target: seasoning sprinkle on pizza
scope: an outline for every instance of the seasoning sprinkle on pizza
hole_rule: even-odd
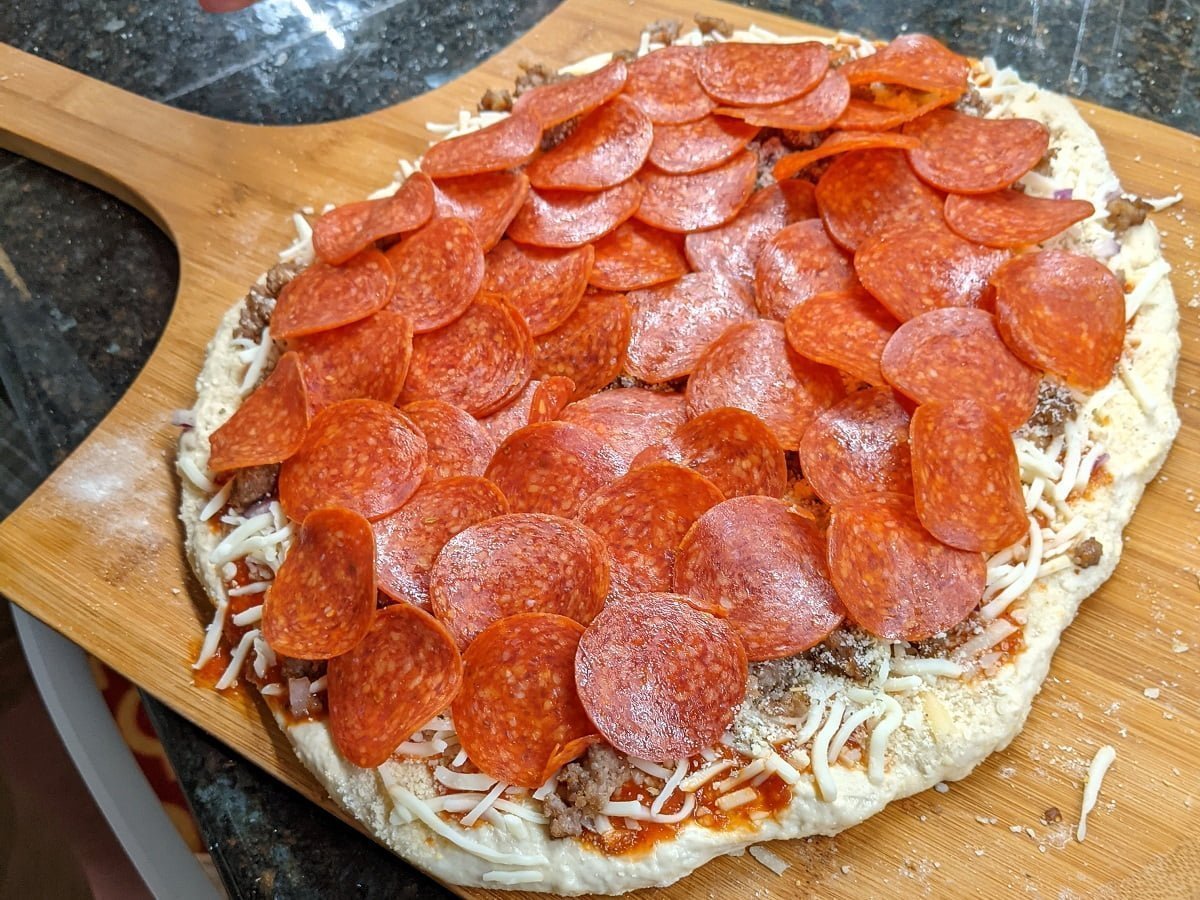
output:
[[[179,459],[189,558],[217,609],[195,666],[222,690],[240,679],[256,685],[300,758],[339,803],[396,853],[449,883],[579,894],[670,884],[710,859],[765,840],[837,833],[901,798],[966,774],[1020,730],[1063,630],[1118,563],[1122,531],[1179,428],[1171,397],[1179,348],[1177,309],[1147,204],[1124,196],[1097,138],[1067,100],[919,34],[879,44],[852,38],[783,37],[698,16],[699,30],[652,26],[635,52],[604,53],[558,71],[529,66],[512,90],[494,90],[374,197],[297,220],[299,239],[223,319],[199,379],[194,424],[181,435]]]

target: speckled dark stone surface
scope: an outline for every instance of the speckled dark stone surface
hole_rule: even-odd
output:
[[[315,122],[363,113],[407,98],[464,72],[537,22],[558,0],[330,0],[271,0],[227,17],[204,15],[188,0],[10,0],[0,6],[0,40],[159,101],[214,116],[263,123]],[[92,189],[0,150],[0,516],[11,510],[86,434],[123,392],[152,348],[168,314],[178,270],[171,242],[139,215]],[[1046,86],[1195,133],[1200,130],[1200,16],[1196,3],[1164,0],[963,3],[946,0],[791,2],[749,0],[742,4],[880,38],[911,30],[928,32],[973,55],[991,55]],[[361,836],[294,795],[161,706],[149,705],[231,894],[241,897],[444,896],[444,891]],[[613,14],[628,14],[623,3],[613,2]]]

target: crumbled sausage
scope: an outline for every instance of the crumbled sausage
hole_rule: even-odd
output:
[[[1080,568],[1089,568],[1098,564],[1102,558],[1103,548],[1099,541],[1092,537],[1077,544],[1070,553],[1070,558],[1074,565]]]
[[[729,38],[733,33],[733,26],[727,21],[719,17],[706,15],[698,13],[694,16],[694,21],[703,35],[707,35],[715,33],[722,37]]]
[[[672,44],[679,35],[682,27],[678,20],[664,19],[650,23],[643,31],[648,34],[650,42],[668,45]]]
[[[1067,422],[1074,420],[1077,415],[1077,404],[1069,389],[1060,383],[1046,379],[1040,384],[1038,400],[1034,411],[1019,433],[1043,448],[1049,444],[1053,439],[1064,432]]]
[[[635,61],[637,58],[637,54],[635,50],[629,49],[615,51],[612,55],[614,60],[620,59],[628,63]]]
[[[571,77],[560,74],[554,69],[540,63],[534,63],[527,61],[518,62],[521,73],[516,79],[514,87],[513,95],[518,97],[527,90],[549,84],[557,83]]]
[[[280,467],[277,463],[268,465],[254,466],[240,469],[236,472],[228,503],[231,508],[241,510],[275,491]]]
[[[821,643],[807,651],[806,655],[817,670],[833,674],[843,674],[854,680],[864,680],[872,675],[871,651],[874,647],[874,641],[868,634],[852,626],[836,629]]]
[[[776,162],[789,152],[779,132],[772,130],[768,133],[760,136],[749,144],[748,148],[757,154],[758,160],[758,166],[756,180],[756,189],[764,187],[774,183],[773,169]]]
[[[319,660],[307,660],[289,657],[277,653],[277,658],[280,674],[284,678],[308,678],[314,680],[325,674],[327,662]]]
[[[1046,153],[1032,171],[1049,178],[1052,174],[1052,164],[1057,155],[1058,150],[1055,146],[1050,146]]]
[[[497,111],[508,112],[512,110],[513,104],[512,92],[506,89],[497,90],[489,88],[484,94],[480,100],[477,107],[479,111]]]
[[[604,744],[597,744],[590,747],[584,757],[563,767],[556,779],[556,790],[544,800],[544,811],[549,820],[551,838],[578,836],[610,799],[614,791],[635,774],[612,748]]]
[[[239,317],[239,322],[233,333],[233,338],[244,338],[257,342],[269,321],[275,305],[275,299],[255,286],[246,296]]]
[[[984,116],[990,108],[990,104],[983,98],[975,84],[968,82],[968,87],[966,92],[959,100],[956,105],[957,110],[964,113],[977,116]]]
[[[1108,216],[1105,221],[1106,227],[1117,232],[1122,232],[1131,227],[1142,224],[1145,220],[1148,213],[1154,209],[1151,205],[1140,198],[1129,199],[1119,196],[1108,203],[1107,208]]]
[[[544,130],[540,145],[543,152],[547,152],[557,146],[573,132],[582,117],[576,117]]]
[[[265,275],[265,293],[272,298],[277,298],[283,287],[299,273],[299,268],[292,264],[282,262],[273,266]]]

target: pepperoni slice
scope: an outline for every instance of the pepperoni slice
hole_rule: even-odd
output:
[[[954,99],[966,92],[969,67],[967,59],[953,52],[935,39],[923,34],[901,35],[871,55],[844,64],[839,70],[853,86],[866,85],[878,82],[894,84],[925,91],[945,91]]]
[[[818,496],[828,504],[840,503],[864,493],[882,491],[911,494],[913,490],[912,471],[909,443],[909,415],[897,401],[892,391],[886,388],[872,388],[853,393],[817,417],[805,433],[799,445],[799,460],[805,477]]]
[[[533,352],[532,338],[524,321],[503,299],[481,292],[464,314],[446,327],[414,337],[412,363],[399,401],[406,403],[426,399],[439,399],[460,407],[475,416],[484,416],[504,406],[522,390],[531,375]]]
[[[688,234],[685,241],[686,256],[695,270],[713,272],[738,281],[749,289],[753,288],[756,262],[766,242],[785,226],[818,216],[813,187],[808,181],[790,180],[768,186],[754,193],[744,208],[727,224],[709,231]]]
[[[313,510],[330,506],[346,507],[373,521],[395,510],[411,496],[421,481],[427,465],[428,451],[424,437],[413,429],[408,419],[393,406],[373,400],[357,399],[339,402],[326,408],[313,419],[300,450],[284,462],[279,474],[279,498],[284,512],[290,519],[301,521]]]
[[[800,355],[815,362],[835,367],[858,380],[878,385],[885,384],[879,363],[884,347],[900,324],[875,299],[861,290],[820,293],[794,307],[786,318],[785,327],[788,343]]]
[[[650,162],[664,172],[675,174],[690,174],[712,168],[728,160],[747,145],[759,132],[759,123],[750,124],[729,116],[712,115],[688,123],[655,126],[653,139],[648,156]]]
[[[921,641],[945,631],[962,622],[979,603],[986,583],[986,565],[982,554],[954,549],[935,539],[920,525],[911,495],[877,492],[863,494],[834,505],[830,518],[828,555],[830,575],[849,618],[868,632],[885,640]]]
[[[821,221],[811,219],[786,226],[766,243],[758,258],[755,273],[755,297],[759,310],[764,316],[783,321],[793,309],[815,295],[829,291],[852,291],[858,286],[854,268],[843,252],[830,239]]]
[[[337,265],[347,261],[363,250],[373,246],[376,241],[414,230],[425,224],[432,214],[434,198],[433,184],[427,175],[418,171],[407,179],[392,196],[342,205],[322,215],[313,225],[312,242],[315,254],[322,261],[331,265]]]
[[[830,127],[838,120],[847,106],[851,95],[849,83],[837,70],[829,70],[816,87],[801,96],[777,104],[749,106],[741,108],[718,108],[717,114],[739,118],[750,125],[798,131],[819,131]]]
[[[631,179],[608,190],[596,192],[562,191],[531,191],[509,227],[508,235],[516,241],[546,247],[576,247],[599,239],[631,217],[638,208],[645,190],[637,179]]]
[[[495,449],[494,441],[477,420],[460,408],[439,400],[423,400],[404,405],[401,410],[425,437],[428,447],[427,480],[438,480],[462,475],[467,476],[482,475]]]
[[[532,162],[526,169],[531,185],[537,189],[562,189],[594,191],[613,187],[633,176],[645,162],[653,137],[652,124],[634,102],[624,97],[619,97],[587,115],[572,132],[558,145]]]
[[[851,97],[843,113],[832,126],[836,129],[850,131],[869,131],[880,132],[892,130],[933,110],[954,102],[958,96],[951,92],[916,92],[904,90],[886,90],[877,88],[871,100]]]
[[[922,525],[938,540],[962,550],[994,552],[1014,543],[1024,535],[1028,526],[1016,452],[1009,429],[995,414],[972,399],[920,404],[914,414],[910,425],[913,486],[917,513]]]
[[[654,124],[678,124],[697,120],[710,113],[716,105],[705,92],[697,78],[696,65],[703,52],[698,48],[682,46],[669,46],[644,55],[629,66],[625,95],[634,102]]]
[[[627,291],[648,287],[678,278],[690,271],[683,250],[683,241],[680,235],[658,230],[635,219],[624,223],[594,244],[595,260],[589,280],[591,285],[604,290]]]
[[[622,472],[642,450],[651,445],[659,443],[675,431],[686,420],[686,411],[682,395],[639,388],[617,388],[598,393],[570,404],[561,413],[562,420],[582,426],[596,433],[609,442],[623,462]]]
[[[811,41],[785,44],[762,44],[731,42],[708,45],[697,66],[697,75],[706,92],[721,103],[733,106],[754,106],[780,103],[811,91],[819,84],[829,67],[830,56],[828,48],[822,43]]]
[[[507,501],[497,486],[482,477],[457,477],[438,481],[426,481],[401,508],[372,524],[375,544],[375,569],[379,590],[393,600],[412,604],[430,611],[429,590],[430,574],[437,554],[452,537],[468,527],[509,512]]]
[[[732,219],[746,203],[754,188],[757,166],[757,156],[745,149],[727,162],[715,168],[689,175],[675,175],[644,168],[636,177],[645,190],[635,217],[648,224],[667,231],[687,232],[716,227]]]
[[[469,759],[483,772],[506,783],[528,788],[539,787],[564,764],[583,754],[590,745],[600,740],[578,697],[575,682],[575,655],[585,628],[571,618],[547,613],[524,613],[495,621],[477,636],[464,655],[464,682],[451,708],[455,730]]]
[[[589,396],[612,382],[622,372],[631,329],[631,316],[629,304],[621,293],[586,293],[575,311],[561,327],[536,339],[535,377],[565,376],[576,384],[572,399],[577,400]]]
[[[632,327],[625,368],[630,375],[650,384],[660,384],[689,374],[703,351],[732,324],[756,318],[754,303],[750,295],[735,283],[708,273],[692,273],[666,285],[633,292],[626,296],[632,307]]]
[[[946,221],[950,228],[968,240],[991,247],[1014,248],[1042,242],[1062,232],[1072,225],[1093,215],[1096,209],[1087,200],[1037,198],[1020,191],[1007,189],[992,193],[969,196],[952,195],[947,198],[944,211]]]
[[[831,236],[838,244],[852,251],[866,239],[895,230],[904,230],[923,223],[935,223],[941,220],[942,201],[939,194],[915,176],[904,153],[893,150],[869,150],[844,154],[833,162],[817,183],[815,197],[822,218]]]
[[[712,482],[726,498],[757,494],[774,497],[781,497],[786,486],[787,472],[784,450],[766,425],[755,416],[740,409],[725,407],[706,412],[689,420],[664,441],[641,452],[631,463],[631,470],[658,460],[666,460],[694,470]]]
[[[570,518],[575,515],[583,501],[624,472],[626,466],[613,446],[596,432],[572,423],[559,420],[528,425],[515,431],[498,448],[486,470],[486,476],[500,487],[514,512],[546,513]]]
[[[527,90],[521,93],[514,103],[513,112],[536,120],[544,130],[590,112],[615,97],[625,85],[628,73],[625,61],[618,58],[595,72]]]
[[[814,523],[792,512],[781,500],[756,495],[729,499],[706,512],[689,531],[679,547],[674,576],[675,590],[719,608],[743,641],[750,662],[785,657],[810,648],[826,638],[843,621],[844,613],[829,577],[825,555],[825,541]]]
[[[788,154],[776,162],[773,171],[774,177],[781,181],[795,176],[812,164],[829,156],[854,151],[881,149],[894,149],[911,150],[920,146],[920,141],[917,137],[891,132],[839,131],[831,134],[815,148]]]
[[[388,250],[387,257],[393,268],[396,287],[388,308],[409,315],[416,334],[434,331],[452,322],[464,313],[478,293],[484,274],[484,259],[481,246],[469,224],[458,218],[437,218],[419,231]]]
[[[812,419],[843,396],[842,382],[834,370],[812,363],[795,354],[787,344],[783,324],[774,321],[758,320],[732,326],[706,350],[699,360],[687,385],[686,394],[689,415],[694,416],[719,407],[732,406],[752,413],[764,421],[785,448],[795,447]]]
[[[374,544],[370,523],[356,512],[336,507],[315,510],[304,518],[297,535],[263,602],[262,634],[275,652],[302,659],[329,659],[352,650],[367,634],[374,618],[376,603]]]
[[[1036,404],[1040,380],[1038,372],[1024,363],[1009,350],[998,329],[996,318],[986,311],[966,308],[947,308],[926,313],[902,325],[888,342],[881,359],[882,372],[889,383],[918,403],[966,398],[973,399],[987,406],[1001,418],[1010,429],[1016,429],[1028,419]]]
[[[305,381],[305,371],[297,353],[286,353],[279,361],[271,374],[210,437],[209,469],[217,474],[239,468],[277,463],[289,458],[299,450],[304,440],[309,423],[309,403]]]
[[[497,446],[516,430],[524,426],[557,419],[560,412],[570,401],[575,391],[574,382],[569,378],[561,376],[551,376],[545,379],[530,381],[516,398],[500,410],[479,420],[480,424],[491,437]]]
[[[594,249],[589,245],[567,250],[525,246],[505,239],[487,256],[483,289],[503,296],[524,319],[535,337],[558,328],[575,309],[584,294],[593,265]]]
[[[444,622],[461,648],[466,646],[492,622],[518,613],[537,612],[564,615],[586,626],[602,608],[609,588],[609,570],[603,541],[587,527],[559,516],[528,513],[515,513],[496,517],[467,528],[449,540],[436,559],[430,578],[430,597],[435,614]]]
[[[905,125],[902,133],[919,141],[919,145],[909,151],[909,158],[915,172],[929,184],[949,192],[965,194],[989,193],[1007,187],[1033,168],[1045,156],[1049,141],[1049,130],[1040,122],[1023,118],[986,119],[947,109],[938,109]]]
[[[278,298],[270,322],[272,336],[277,339],[288,339],[333,329],[367,317],[385,306],[392,296],[394,281],[392,268],[385,255],[373,249],[367,249],[341,266],[334,267],[315,262],[285,285]]]
[[[436,216],[462,219],[470,225],[485,253],[491,250],[499,241],[528,196],[529,190],[528,178],[522,172],[493,172],[441,180],[436,183],[434,199]]]
[[[366,637],[352,651],[329,661],[327,693],[331,737],[341,754],[353,764],[367,769],[379,766],[390,757],[398,745],[448,706],[461,687],[463,666],[459,652],[446,628],[422,609],[406,604],[397,604],[378,611]]]
[[[895,230],[860,243],[854,258],[854,269],[865,288],[902,322],[934,309],[949,307],[989,307],[995,294],[989,287],[989,279],[1009,255],[1007,251],[990,249],[963,239],[942,224],[927,224],[904,230]]]
[[[1091,258],[1059,250],[1048,250],[1016,257],[997,272],[994,282],[997,291],[996,312],[999,332],[1010,349],[1025,362],[1063,377],[1066,381],[1087,391],[1097,390],[1108,383],[1122,351],[1125,332],[1125,301],[1121,282],[1104,265]]]
[[[734,630],[724,620],[691,607],[686,597],[660,593],[642,595],[606,606],[584,633],[576,655],[575,670],[578,694],[589,718],[607,741],[620,751],[643,759],[670,760],[685,758],[716,745],[744,698],[747,673],[746,654]]]
[[[725,499],[720,490],[704,476],[671,462],[660,461],[638,468],[596,492],[580,508],[576,518],[600,536],[608,546],[612,597],[625,598],[641,592],[670,590],[677,548],[694,522],[709,509]]]
[[[412,352],[412,324],[406,316],[385,309],[349,325],[290,341],[288,346],[302,359],[310,410],[314,414],[327,406],[345,399],[364,398],[393,403],[398,395],[407,374]]]
[[[437,142],[427,150],[421,161],[421,169],[434,180],[512,169],[529,161],[540,147],[542,129],[538,121],[531,116],[513,114],[487,127],[467,134]]]

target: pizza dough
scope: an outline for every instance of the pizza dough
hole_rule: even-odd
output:
[[[1098,140],[1068,101],[983,62],[971,74],[988,101],[988,147],[1006,141],[1037,162],[1043,135],[1057,152],[1045,173],[1032,173],[1023,180],[1026,199],[993,201],[1021,208],[1022,238],[1049,227],[1032,199],[1069,186],[1076,199],[1091,199],[1102,212],[1073,225],[1045,245],[1103,259],[1108,270],[1122,272],[1131,289],[1124,296],[1128,325],[1116,377],[1090,394],[1081,394],[1077,415],[1046,451],[1030,431],[1019,432],[1016,446],[1023,485],[1046,510],[1051,527],[1031,527],[1028,544],[991,556],[992,584],[951,659],[931,648],[855,636],[851,643],[855,677],[811,654],[774,659],[774,645],[765,640],[744,686],[746,697],[723,739],[742,755],[714,777],[749,771],[774,774],[790,788],[790,800],[773,814],[716,830],[687,819],[672,836],[636,854],[607,854],[573,838],[551,839],[540,802],[525,791],[501,796],[491,777],[465,773],[449,779],[461,785],[447,792],[445,774],[431,773],[428,750],[453,737],[453,723],[437,717],[401,746],[405,758],[392,757],[373,768],[360,768],[338,751],[325,720],[295,722],[280,699],[281,684],[269,685],[270,708],[301,759],[337,801],[383,843],[437,878],[464,885],[509,886],[567,894],[614,893],[676,881],[709,859],[760,841],[836,832],[860,822],[896,799],[966,775],[988,754],[1007,745],[1021,728],[1062,633],[1082,601],[1108,578],[1121,555],[1122,535],[1145,486],[1162,464],[1179,424],[1171,399],[1179,348],[1177,310],[1153,223],[1129,227],[1118,244],[1101,222],[1104,203],[1120,188]],[[612,232],[622,235],[596,254],[611,282],[641,287],[678,270],[679,255],[661,233],[701,226],[713,228],[702,240],[687,238],[687,257],[693,264],[727,240],[765,242],[791,220],[785,211],[770,212],[771,228],[731,237],[726,222],[751,188],[742,152],[699,174],[665,172],[606,187],[576,159],[571,145],[539,168],[545,185],[598,184],[602,189],[585,197],[556,189],[532,194],[520,178],[464,170],[464,158],[485,154],[495,172],[525,162],[533,154],[537,139],[515,120],[503,127],[448,140],[425,156],[424,171],[436,178],[495,179],[496,208],[458,213],[489,224],[486,251],[512,215],[511,237],[544,247],[576,247]],[[260,579],[271,577],[298,530],[276,503],[257,503],[213,528],[209,520],[223,509],[234,486],[204,491],[211,435],[239,408],[270,353],[270,340],[234,339],[243,311],[241,303],[228,312],[212,342],[198,383],[194,425],[180,437],[181,509],[191,564],[219,610],[205,645],[213,646],[234,601],[244,608],[254,601],[229,589],[235,555]],[[693,426],[682,431],[646,431],[636,446],[616,448],[597,432],[588,432],[607,450],[584,458],[603,493],[583,508],[604,523],[602,540],[619,542],[622,578],[647,578],[661,591],[659,547],[627,544],[603,516],[623,503],[618,477],[638,454],[694,467],[698,480],[733,484],[776,484],[781,477],[775,447],[795,447],[801,437],[783,417],[763,416],[770,429],[762,434],[722,420],[721,373],[730,360],[708,351],[688,367],[695,373],[710,372],[711,390],[688,390]],[[786,101],[823,77],[806,53],[796,55],[777,44],[754,49],[733,44],[694,75],[697,36],[629,66],[628,103],[619,111],[631,137],[621,148],[622,165],[637,156],[668,159],[666,147],[646,141],[642,122],[682,127],[716,108],[705,86],[738,109]],[[520,332],[517,355],[492,353],[479,362],[480,381],[451,384],[473,413],[484,416],[519,394],[528,379],[567,375],[584,396],[611,381],[621,368],[587,323],[611,318],[628,332],[631,312],[619,295],[589,294],[565,317],[563,328],[579,338],[554,343],[522,331],[502,300],[489,301],[480,330]],[[893,150],[836,157],[826,176],[846,189],[816,197],[831,237],[843,247],[869,246],[880,218],[919,223],[927,218],[930,190],[922,181],[893,182],[892,196],[852,196],[860,179],[894,166]],[[953,76],[953,59],[913,72],[905,54],[926,39],[912,35],[841,69],[852,85],[884,78],[920,90],[935,91]],[[386,268],[379,253],[355,263],[361,273],[342,307],[323,313],[351,323],[377,307]],[[1011,228],[988,226],[992,210],[965,196],[948,218],[957,232],[1003,249],[1014,240]],[[819,460],[826,471],[816,486],[822,497],[863,476],[839,470],[835,443],[818,433],[801,447],[802,460]],[[962,171],[932,150],[921,164],[933,183],[989,191],[1004,175]],[[305,334],[320,311],[312,302],[334,277],[321,269],[293,292],[289,316],[290,333]],[[575,93],[566,89],[545,114],[552,119],[594,108],[610,96],[611,68]],[[426,384],[466,347],[457,336],[414,345],[412,365]],[[383,422],[388,439],[399,449],[405,496],[418,488],[413,461],[428,449],[415,429]],[[669,784],[675,793],[724,763],[716,756],[671,770],[669,759],[646,764],[637,770]],[[693,463],[698,449],[725,441],[743,448],[755,471],[731,474]],[[786,341],[805,331],[781,308],[790,328],[763,320],[743,325],[742,345],[786,348]],[[775,96],[743,72],[763,51],[776,55],[789,97]],[[817,421],[840,397],[832,384],[818,402],[789,395],[774,403]],[[613,261],[624,241],[649,242],[660,261],[643,268]],[[424,659],[446,653],[447,639],[418,608],[405,607],[421,614]],[[253,627],[234,651],[250,667],[272,653]],[[1086,536],[1104,548],[1094,566],[1073,565],[1067,553]],[[855,523],[858,529],[877,529],[893,494],[885,493]],[[700,639],[693,651],[738,669],[714,637]],[[896,434],[895,412],[867,409],[865,426]],[[698,191],[711,192],[712,205],[698,220],[678,201]],[[958,113],[939,116],[937,148],[962,128]],[[583,725],[546,721],[537,733],[582,736]],[[573,291],[535,300],[555,316],[573,300]],[[741,249],[728,257],[731,275],[754,281]],[[688,510],[702,520],[731,503],[762,504],[762,498],[743,497],[704,509]],[[353,739],[367,765],[382,757],[364,734]],[[339,257],[361,247],[340,232],[328,240]],[[654,594],[660,615],[679,615],[670,594]],[[326,408],[331,427],[348,420],[342,401]],[[859,101],[846,112],[860,119],[884,115]],[[445,679],[420,696],[436,700],[449,695]],[[794,696],[799,716],[780,715],[781,698]],[[1091,472],[1102,457],[1104,477],[1083,494]],[[615,620],[619,604],[607,629],[636,627],[636,616]],[[530,784],[528,759],[508,762]],[[308,261],[309,245],[303,237],[290,254]],[[301,687],[319,694],[321,680],[294,679]],[[646,317],[634,320],[643,333],[662,327]],[[857,146],[893,145],[864,133]],[[315,475],[301,482],[309,497],[321,482]],[[1029,118],[1045,127],[1005,124],[1011,118]],[[401,402],[416,399],[411,372]],[[508,665],[500,651],[486,657],[492,667]],[[678,505],[680,499],[663,485],[662,502]],[[786,760],[774,747],[784,739],[792,742]],[[691,325],[667,321],[666,326],[694,335]],[[658,364],[666,375],[680,367],[674,359]],[[585,443],[547,442],[554,452]],[[687,817],[660,811],[659,820],[670,823]],[[613,232],[634,213],[641,224]],[[554,515],[519,513],[526,519],[553,521]],[[769,623],[752,617],[748,625],[770,632]],[[586,426],[546,422],[552,431]],[[244,542],[251,534],[262,539],[248,553]],[[386,516],[396,497],[378,501]],[[630,401],[618,402],[619,412],[627,416]],[[1005,369],[1019,382],[1020,366]],[[816,157],[786,164],[784,172]]]

